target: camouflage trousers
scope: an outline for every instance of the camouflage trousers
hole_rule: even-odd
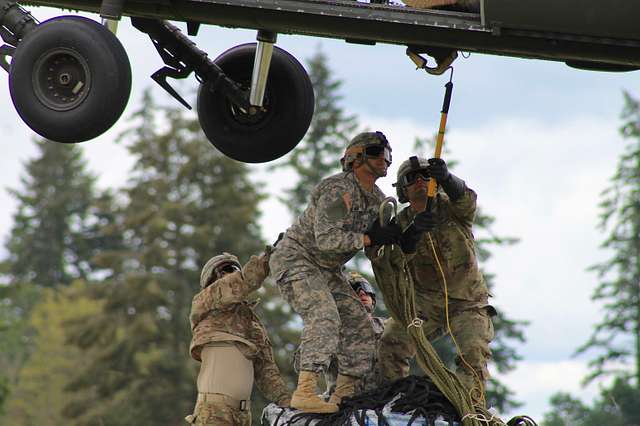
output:
[[[493,325],[488,311],[494,308],[479,303],[450,299],[449,304],[449,321],[453,336],[458,345],[460,352],[456,357],[456,374],[461,381],[469,390],[477,386],[479,379],[483,391],[489,376],[487,363],[491,356],[489,345],[494,336]],[[385,323],[385,330],[382,337],[379,350],[379,366],[383,381],[392,381],[409,375],[409,362],[416,354],[416,347],[406,330],[400,323],[390,318]],[[443,298],[430,298],[419,298],[419,316],[424,320],[423,329],[426,336],[431,342],[447,333],[447,329]]]
[[[197,426],[251,426],[251,413],[249,401],[246,401],[246,405],[241,407],[240,402],[225,395],[219,394],[204,394],[200,393],[193,414],[186,418],[187,422]]]
[[[278,248],[271,257],[270,266],[282,295],[303,320],[303,329],[301,337],[300,362],[300,370],[319,372],[327,371],[333,354],[337,357],[339,374],[362,377],[370,368],[375,348],[374,331],[365,309],[351,288],[340,270],[330,270],[322,269],[292,252]]]

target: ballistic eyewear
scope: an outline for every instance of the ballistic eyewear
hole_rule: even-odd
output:
[[[364,150],[366,157],[377,158],[384,154],[384,158],[387,163],[391,164],[392,158],[391,151],[385,146],[376,145],[367,147],[366,146]]]
[[[360,290],[362,290],[368,294],[374,298],[375,298],[375,292],[369,283],[361,281],[358,282],[352,283],[352,288],[357,295]]]
[[[216,273],[219,277],[222,273],[227,274],[235,272],[240,270],[240,268],[235,264],[234,264],[228,263],[230,264],[225,264],[217,268],[216,269]]]
[[[402,177],[401,182],[403,186],[408,186],[413,184],[420,178],[426,182],[430,178],[428,173],[426,169],[421,169],[417,170],[411,171]]]

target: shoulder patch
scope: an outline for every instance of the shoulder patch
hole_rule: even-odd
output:
[[[340,197],[337,193],[336,196],[328,206],[327,211],[327,215],[328,219],[333,220],[338,220],[344,218],[348,214],[350,207],[351,200],[349,194],[345,194]],[[347,196],[349,201],[349,209],[347,206]]]

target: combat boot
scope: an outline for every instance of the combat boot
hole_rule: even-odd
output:
[[[291,399],[290,406],[301,411],[311,413],[334,413],[338,411],[338,406],[334,404],[325,401],[316,394],[318,377],[318,373],[303,370],[299,373],[297,389],[294,392]]]
[[[332,403],[336,405],[340,404],[343,398],[353,396],[356,390],[356,386],[360,380],[359,378],[351,376],[339,374],[336,381],[336,387],[334,392],[329,399],[329,403]]]

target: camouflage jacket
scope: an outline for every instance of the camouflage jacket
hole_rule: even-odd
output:
[[[376,185],[371,193],[364,189],[357,180],[353,172],[343,172],[324,179],[312,191],[309,204],[304,212],[286,232],[285,237],[277,247],[299,254],[303,258],[323,268],[332,269],[340,268],[359,251],[363,248],[364,233],[377,216],[380,203],[385,198],[384,194]]]
[[[434,209],[439,224],[435,230],[430,233],[447,281],[448,294],[450,298],[473,302],[487,302],[488,290],[483,277],[479,269],[472,227],[476,210],[476,193],[470,189],[465,187],[465,194],[453,203],[443,191],[438,191],[435,202]],[[428,234],[425,233],[419,243],[415,254],[408,256],[409,267],[415,283],[417,293],[434,292],[442,294],[444,287],[442,277],[434,257]],[[398,214],[398,222],[403,229],[409,225],[415,215],[414,211],[410,207],[406,207]]]
[[[204,345],[214,342],[233,342],[244,355],[254,363],[254,375],[256,384],[262,393],[269,399],[276,402],[289,394],[273,358],[272,349],[265,328],[253,311],[254,304],[247,301],[248,295],[260,287],[268,273],[267,261],[253,255],[242,270],[224,276],[207,287],[193,297],[190,318],[192,337],[190,351],[192,358],[201,362],[201,351]]]

